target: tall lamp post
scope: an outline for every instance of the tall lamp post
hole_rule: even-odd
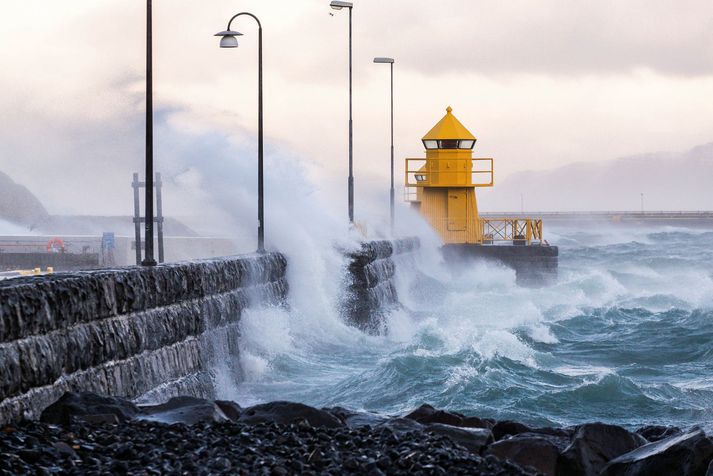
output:
[[[262,41],[262,27],[258,18],[253,14],[246,12],[242,12],[233,16],[228,23],[227,29],[214,35],[221,37],[220,42],[220,48],[238,48],[238,43],[237,36],[242,36],[242,33],[231,30],[231,23],[239,16],[246,15],[252,18],[257,22],[258,28],[258,223],[258,247],[257,251],[261,253],[265,252],[264,243],[264,209],[263,166],[263,79],[262,56],[263,52]]]
[[[349,220],[350,224],[354,224],[354,188],[353,165],[353,133],[352,110],[352,17],[353,3],[344,1],[334,0],[330,2],[330,7],[335,10],[340,10],[347,7],[349,11],[349,146],[348,169],[348,206]]]
[[[145,254],[142,263],[143,266],[155,266],[157,263],[154,258],[153,239],[153,227],[154,223],[153,206],[154,184],[153,161],[153,118],[152,95],[152,1],[147,0],[146,56],[146,91],[145,156]],[[140,247],[140,243],[137,243],[137,247]]]
[[[391,98],[390,121],[390,138],[391,142],[390,149],[390,222],[392,236],[394,232],[394,214],[395,201],[394,180],[394,106],[393,95],[394,89],[393,74],[394,58],[376,57],[373,61],[378,64],[390,64],[390,94]]]

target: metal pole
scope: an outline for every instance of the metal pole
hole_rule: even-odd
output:
[[[258,125],[258,218],[259,222],[258,235],[258,252],[262,254],[265,250],[264,245],[264,200],[263,177],[263,82],[262,39],[262,28],[258,21],[259,27],[258,33],[259,37],[258,60]]]
[[[258,18],[254,15],[248,12],[242,12],[232,16],[228,23],[227,31],[230,31],[233,20],[240,16],[245,15],[252,17],[258,25],[258,223],[258,247],[257,251],[260,253],[265,253],[264,240],[264,189],[263,158],[264,154],[263,139],[263,58],[262,26]]]
[[[160,173],[156,173],[156,207],[157,211],[156,222],[157,229],[158,251],[158,259],[159,263],[164,263],[164,239],[163,228],[164,220],[162,210],[162,182]]]
[[[146,56],[146,146],[145,165],[146,169],[145,174],[146,179],[145,190],[145,253],[142,265],[147,266],[154,266],[157,264],[154,258],[153,241],[153,194],[154,190],[153,169],[153,118],[152,95],[152,5],[151,0],[147,0]]]
[[[394,96],[393,65],[393,61],[390,65],[391,81],[391,126],[390,167],[390,214],[391,232],[393,237],[394,232],[395,214],[395,201],[394,178]]]
[[[349,6],[349,157],[348,196],[349,218],[350,225],[354,223],[354,188],[353,165],[353,132],[352,109],[352,8]]]
[[[136,265],[141,265],[141,230],[140,201],[139,196],[140,192],[139,173],[133,173],[133,182],[132,182],[134,202],[134,218],[136,257]]]

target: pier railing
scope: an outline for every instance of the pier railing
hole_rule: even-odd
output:
[[[491,244],[495,242],[509,242],[527,244],[527,245],[541,243],[543,239],[542,227],[542,219],[522,218],[480,218],[478,222],[483,240],[483,244]]]

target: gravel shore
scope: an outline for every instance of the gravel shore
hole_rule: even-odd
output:
[[[685,431],[674,427],[648,426],[633,432],[615,425],[591,423],[565,428],[533,428],[518,422],[470,417],[424,405],[403,416],[387,416],[338,408],[319,409],[293,402],[274,402],[242,408],[234,402],[178,397],[163,404],[138,407],[128,400],[85,393],[68,393],[42,413],[41,421],[25,421],[0,429],[0,475],[37,474],[64,474],[209,475],[213,474],[278,475],[296,474],[329,475],[355,474],[366,475],[537,475],[631,476],[662,475],[706,476],[713,473],[713,441],[696,427]]]

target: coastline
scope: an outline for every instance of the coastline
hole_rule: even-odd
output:
[[[292,402],[274,402],[243,408],[230,401],[214,401],[182,396],[159,405],[137,406],[125,399],[86,393],[68,393],[44,410],[40,421],[24,421],[0,431],[0,474],[275,474],[494,474],[509,475],[672,474],[706,474],[713,455],[713,442],[701,429],[682,430],[674,427],[648,426],[632,432],[615,425],[592,423],[563,428],[531,428],[521,423],[469,417],[424,405],[403,416],[387,416],[338,408],[319,409]]]

